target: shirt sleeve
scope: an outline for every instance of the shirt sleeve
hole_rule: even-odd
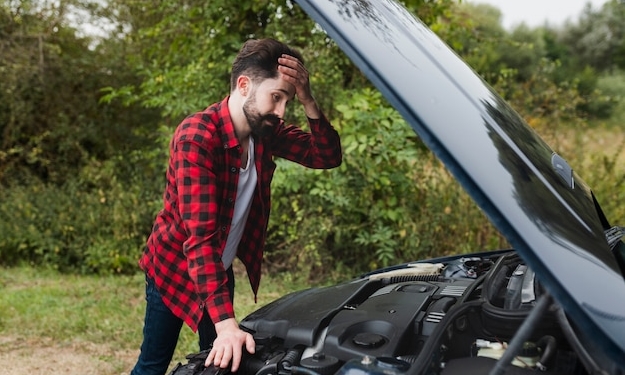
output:
[[[221,259],[222,247],[224,242],[218,226],[219,204],[217,190],[219,181],[213,165],[214,160],[200,135],[194,135],[192,140],[179,141],[175,146],[172,155],[175,166],[175,177],[179,200],[179,211],[187,238],[183,245],[183,250],[187,259],[188,273],[196,288],[196,292],[205,305],[213,322],[217,322],[234,317],[233,305],[227,287],[227,274]]]
[[[310,168],[323,169],[328,169],[336,167],[340,165],[342,161],[342,152],[339,134],[332,126],[323,114],[317,119],[308,119],[308,123],[310,128],[310,132],[306,132],[294,125],[282,125],[277,132],[273,145],[274,155],[296,162]]]

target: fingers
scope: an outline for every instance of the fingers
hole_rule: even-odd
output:
[[[243,353],[242,349],[244,344],[247,351],[252,354],[255,352],[255,343],[253,337],[248,333],[239,330],[239,334],[231,335],[226,335],[218,338],[214,341],[213,346],[206,359],[205,364],[206,368],[212,365],[222,368],[226,368],[231,365],[231,371],[236,372],[240,366]]]
[[[233,347],[228,345],[221,352],[222,355],[219,361],[216,360],[214,363],[215,366],[223,368],[227,368],[231,361],[233,357],[233,352],[236,352],[236,348],[234,351]],[[239,359],[240,357],[240,348],[239,350]]]
[[[213,365],[217,367],[226,368],[230,363],[233,357],[233,352],[236,356],[236,349],[233,350],[233,347],[230,345],[214,345],[205,361],[205,366],[207,367]],[[239,349],[239,362],[240,363],[241,350]],[[235,371],[234,366],[233,367],[233,371]],[[237,365],[238,368],[238,362]]]
[[[295,57],[288,55],[283,55],[278,60],[278,71],[282,74],[282,78],[286,81],[294,85],[299,101],[305,101],[311,99],[309,79],[309,73],[305,66]]]
[[[253,335],[248,334],[246,338],[246,342],[245,342],[247,353],[254,354],[255,352],[255,342],[252,336]]]
[[[309,73],[304,65],[296,58],[292,56],[284,54],[278,59],[279,67],[280,71],[284,74],[293,78],[297,80],[308,80]]]
[[[208,367],[217,363],[220,363],[223,355],[221,349],[214,345],[213,345],[205,361],[205,367]]]
[[[235,346],[233,351],[231,354],[232,362],[231,371],[235,373],[238,369],[241,362],[242,354],[242,347],[240,346]],[[227,363],[225,366],[220,366],[223,368],[227,367]]]
[[[230,359],[227,354],[228,350],[224,347],[220,347],[214,346],[209,353],[209,354],[205,361],[205,367],[213,366],[220,367],[224,368],[228,366]],[[230,358],[232,355],[230,353]]]

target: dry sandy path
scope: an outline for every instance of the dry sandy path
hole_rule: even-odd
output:
[[[4,375],[51,375],[115,375],[128,374],[134,364],[138,352],[125,350],[123,351],[91,343],[58,343],[48,339],[41,341],[34,339],[8,336],[10,337],[0,337],[0,372]]]

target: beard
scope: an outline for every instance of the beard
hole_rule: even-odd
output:
[[[281,120],[277,115],[269,113],[265,114],[261,114],[256,107],[256,96],[254,92],[252,97],[248,98],[243,105],[243,112],[245,116],[253,134],[260,137],[270,136],[273,132],[273,128],[279,124]]]

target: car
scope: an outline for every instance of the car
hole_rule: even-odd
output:
[[[255,311],[240,321],[241,328],[253,334],[257,346],[255,354],[245,354],[238,373],[246,375],[289,374],[325,375],[510,374],[625,374],[625,248],[621,240],[625,230],[609,222],[590,188],[561,156],[553,151],[496,92],[424,24],[395,0],[296,0],[306,13],[317,22],[407,121],[420,138],[443,163],[509,242],[512,248],[410,262],[372,272],[338,285],[302,290],[287,295]],[[230,370],[203,367],[207,352],[190,354],[186,364],[180,364],[171,374],[224,374]]]

